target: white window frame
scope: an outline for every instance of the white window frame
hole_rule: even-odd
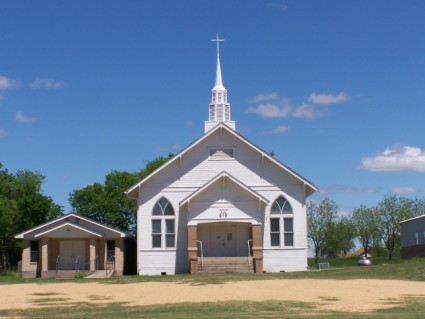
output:
[[[154,207],[152,208],[151,219],[151,245],[152,249],[176,249],[176,216],[174,208],[170,201],[166,197],[162,197],[156,201]],[[160,232],[153,233],[153,221],[160,221]],[[174,228],[173,232],[167,232],[167,221],[172,220],[174,221]],[[154,236],[160,236],[161,240],[160,241],[160,246],[154,247]],[[167,246],[167,240],[168,236],[173,236],[174,238],[173,246]],[[157,205],[159,205],[162,215],[153,215],[154,211]],[[170,205],[173,211],[173,215],[165,215],[165,212],[168,206]],[[160,202],[163,200],[167,201],[163,208]]]
[[[295,247],[294,217],[292,205],[289,202],[283,195],[279,195],[276,199],[271,206],[270,211],[269,218],[270,224],[269,231],[270,235],[269,237],[270,243],[270,247],[275,248],[286,248]],[[272,219],[279,219],[279,232],[276,231],[272,233],[271,228]],[[279,245],[272,245],[272,234],[277,234],[275,233],[279,233]],[[285,220],[292,220],[292,231],[285,231]],[[288,245],[285,239],[286,234],[292,234],[292,245]],[[279,208],[279,213],[273,213],[273,208],[276,202]],[[278,200],[282,198],[284,201],[283,205],[281,208]],[[290,213],[287,213],[285,208],[288,207],[285,205],[289,205]]]

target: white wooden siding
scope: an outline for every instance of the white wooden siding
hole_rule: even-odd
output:
[[[263,156],[236,137],[223,130],[223,135],[218,131],[191,149],[178,159],[144,183],[139,191],[138,204],[138,266],[140,274],[158,274],[163,271],[169,274],[188,270],[187,253],[187,223],[223,221],[220,209],[227,209],[227,221],[258,223],[263,224],[264,266],[265,271],[280,271],[305,270],[307,266],[307,244],[305,195],[304,184],[294,176]],[[154,205],[162,196],[168,199],[176,212],[176,252],[165,249],[152,249],[151,228],[151,216]],[[269,222],[270,207],[281,194],[290,202],[293,209],[294,229],[294,247],[278,249],[270,247]],[[258,198],[239,187],[234,182],[213,184],[183,207],[179,207],[179,203],[223,171],[227,172],[271,202],[266,207],[263,202],[260,207]],[[211,148],[230,148],[234,150],[234,160],[217,161],[209,159]]]
[[[287,272],[296,271],[302,271],[307,270],[307,249],[263,249],[263,270],[267,272],[279,272],[283,271]]]

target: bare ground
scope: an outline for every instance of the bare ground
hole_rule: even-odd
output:
[[[168,282],[170,283],[151,282],[119,284],[85,283],[22,284],[0,285],[0,309],[23,309],[40,306],[36,299],[45,298],[56,298],[61,299],[60,303],[68,303],[91,302],[95,303],[126,302],[130,305],[139,306],[169,303],[235,301],[260,301],[271,300],[312,302],[317,303],[324,309],[357,312],[373,311],[393,306],[393,302],[407,296],[425,297],[425,283],[394,280],[320,280],[302,279],[300,280],[266,280],[231,282],[221,284],[195,285],[188,283]]]

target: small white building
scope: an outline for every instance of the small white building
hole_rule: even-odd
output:
[[[208,264],[220,260],[222,271],[232,271],[230,264],[244,263],[249,271],[260,272],[300,271],[307,269],[307,251],[306,198],[317,190],[316,186],[237,133],[235,123],[231,118],[230,105],[227,100],[227,90],[223,87],[219,54],[217,52],[217,65],[215,85],[212,91],[212,100],[208,107],[208,118],[203,135],[176,155],[154,172],[126,191],[126,195],[137,203],[137,266],[139,275],[150,275],[184,273],[198,273],[206,270]],[[227,263],[230,268],[224,267]]]

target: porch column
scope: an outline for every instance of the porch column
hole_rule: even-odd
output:
[[[124,265],[124,238],[119,238],[115,239],[115,271],[117,276],[121,276],[123,275]]]
[[[252,225],[251,232],[252,230],[252,249],[253,257],[254,269],[255,273],[262,273],[263,271],[263,248],[262,231],[262,227],[264,227],[260,224],[255,224],[257,225]]]
[[[189,273],[191,274],[197,274],[198,272],[198,267],[197,246],[197,225],[193,225],[195,226],[188,226],[188,251]]]
[[[97,253],[98,247],[97,242],[97,238],[93,237],[90,237],[89,248],[89,269],[90,271],[94,271],[97,270],[96,264],[97,262]]]
[[[48,259],[49,254],[48,249],[48,238],[46,237],[42,237],[41,240],[41,269],[42,273],[48,271],[48,263],[49,257]]]
[[[23,242],[22,247],[22,251],[21,268],[22,272],[25,272],[29,270],[30,266],[30,240],[24,239]]]

